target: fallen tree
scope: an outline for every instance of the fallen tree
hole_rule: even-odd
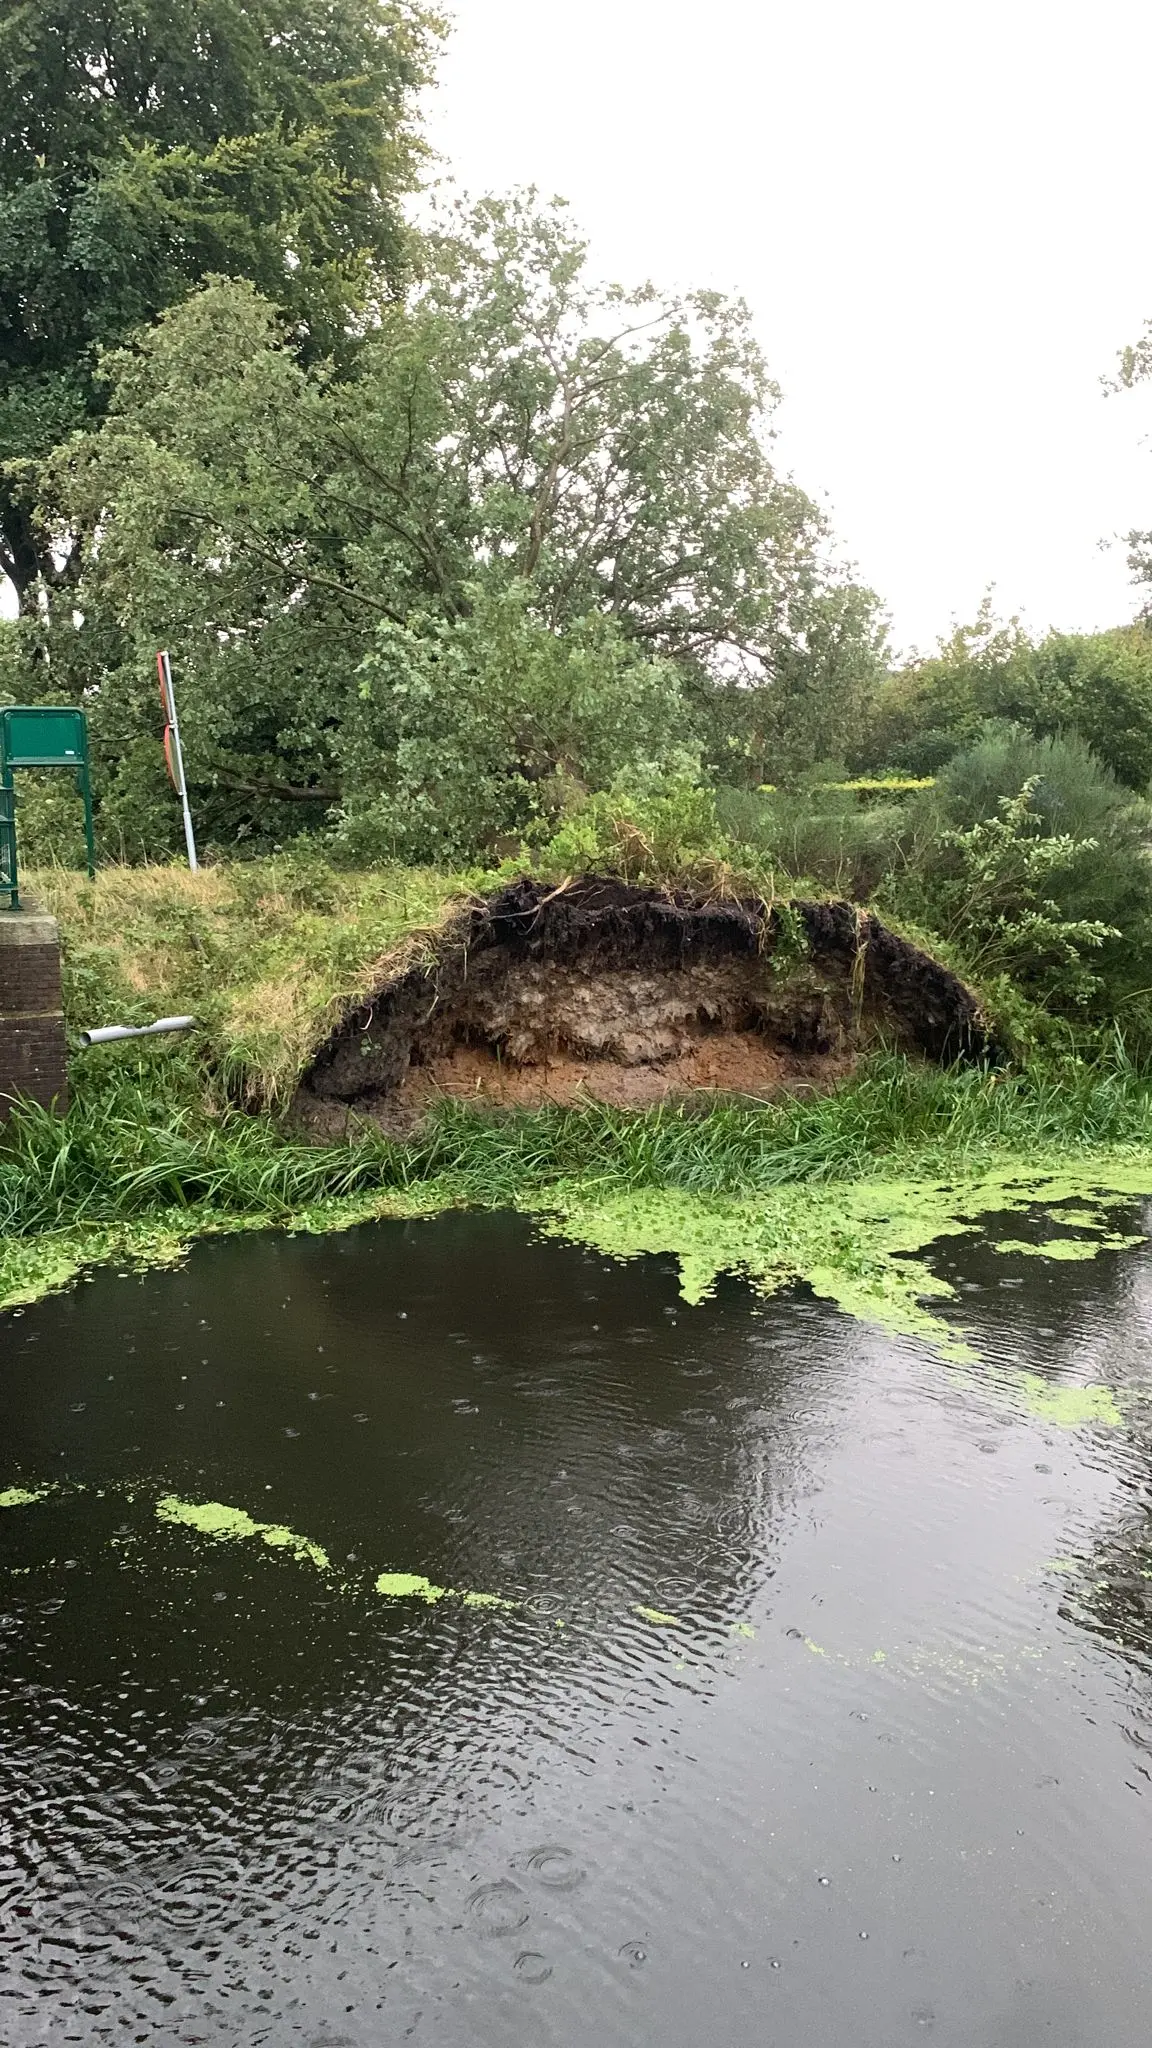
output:
[[[996,1047],[975,995],[954,973],[862,908],[842,901],[721,899],[585,876],[554,886],[525,877],[457,913],[430,948],[388,961],[378,987],[340,1018],[304,1072],[296,1104],[304,1120],[323,1130],[351,1108],[396,1128],[410,1127],[433,1096],[445,1094],[528,1106],[588,1096],[636,1108],[697,1089],[765,1097],[790,1088],[826,1085],[850,1071],[858,1053],[881,1042],[939,1062],[995,1058]]]

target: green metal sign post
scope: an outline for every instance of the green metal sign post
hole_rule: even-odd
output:
[[[65,768],[74,773],[77,792],[83,797],[89,878],[95,877],[95,849],[86,714],[73,706],[0,706],[0,893],[8,893],[11,909],[19,909],[13,770],[28,768]]]

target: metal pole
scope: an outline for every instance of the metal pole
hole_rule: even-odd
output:
[[[77,779],[81,784],[85,813],[85,828],[88,874],[90,880],[95,880],[95,849],[93,811],[90,774],[86,761],[83,769]]]
[[[8,859],[9,909],[16,912],[21,908],[18,889],[17,849],[15,823],[15,794],[10,770],[4,762],[0,782],[0,824],[7,846]]]
[[[157,665],[160,678],[167,725],[171,734],[172,746],[169,762],[170,773],[181,800],[188,861],[191,871],[197,871],[198,865],[192,820],[188,800],[169,654],[165,650],[157,654]]]

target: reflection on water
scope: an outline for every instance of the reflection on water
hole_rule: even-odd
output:
[[[938,1256],[985,1365],[961,1370],[801,1298],[762,1303],[737,1284],[686,1310],[662,1261],[613,1266],[506,1217],[460,1217],[321,1238],[204,1244],[181,1273],[94,1282],[4,1323],[0,1336],[0,1487],[56,1485],[48,1499],[0,1511],[0,2040],[376,2048],[396,2042],[683,2048],[896,2048],[928,2038],[953,2048],[1119,2048],[1146,2038],[1145,1947],[1152,1896],[1152,1373],[1146,1253],[1052,1266],[975,1242],[948,1241]],[[1113,1389],[1124,1424],[1064,1430],[1009,1398],[1021,1372]],[[156,1511],[167,1497],[228,1505],[327,1554],[212,1537]],[[508,1608],[377,1595],[380,1573],[503,1595]]]

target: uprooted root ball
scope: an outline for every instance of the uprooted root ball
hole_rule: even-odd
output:
[[[699,1089],[766,1097],[789,1087],[827,1085],[849,1071],[859,1050],[882,1040],[940,1061],[986,1058],[995,1050],[973,994],[955,975],[866,912],[848,903],[710,900],[584,876],[559,888],[523,878],[462,915],[442,936],[434,956],[400,967],[332,1032],[304,1075],[297,1104],[308,1123],[328,1129],[351,1107],[397,1129],[411,1128],[432,1098],[444,1094],[526,1106],[570,1101],[582,1094],[617,1105],[638,1107]]]

